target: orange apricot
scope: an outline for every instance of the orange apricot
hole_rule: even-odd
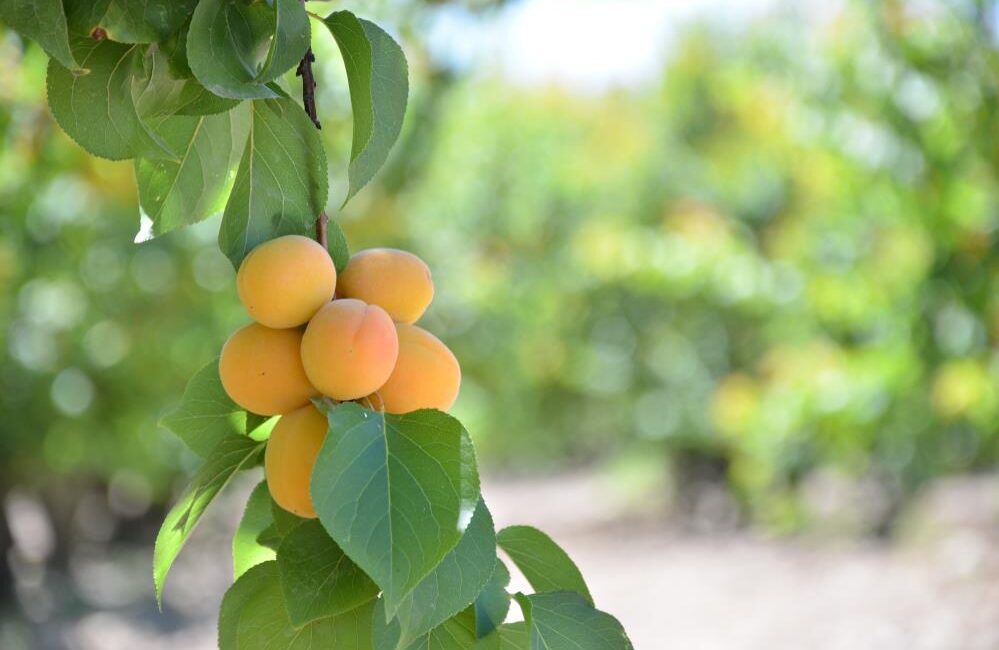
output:
[[[360,251],[352,256],[342,274],[338,288],[338,296],[359,299],[367,303],[381,306],[395,321],[410,324],[416,322],[423,314],[433,299],[434,289],[430,270],[422,260],[412,253],[390,248],[376,248]]]
[[[323,307],[308,324],[302,340],[301,356],[306,375],[321,393],[338,400],[350,400],[362,397],[376,390],[387,380],[395,365],[399,349],[399,344],[395,327],[390,317],[382,308],[353,299],[338,299]]]
[[[316,518],[316,513],[312,503],[309,490],[312,471],[318,454],[326,436],[328,426],[326,417],[313,406],[309,405],[282,416],[275,425],[268,442],[265,454],[265,475],[272,498],[283,509],[303,518]]]
[[[287,413],[307,404],[318,392],[310,383],[303,368],[300,355],[302,332],[297,329],[271,329],[257,323],[253,323],[234,332],[223,346],[219,364],[219,375],[226,393],[240,406],[251,412],[262,415],[275,415]]]
[[[461,378],[461,371],[457,359],[447,346],[436,337],[420,327],[399,323],[397,327],[399,342],[399,355],[394,369],[387,382],[365,400],[367,406],[374,409],[399,414],[425,408],[431,408],[446,411],[453,405],[459,393]]]
[[[239,298],[249,315],[260,324],[273,328],[289,328],[304,324],[325,304],[333,298],[337,279],[335,266],[328,252],[316,241],[300,235],[287,235],[264,242],[253,249],[242,261],[236,277]]]

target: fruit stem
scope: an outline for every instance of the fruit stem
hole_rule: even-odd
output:
[[[316,83],[312,65],[315,61],[315,56],[310,46],[303,57],[296,71],[296,75],[302,77],[302,90],[303,104],[305,111],[317,129],[322,129],[321,124],[318,118],[315,93]],[[325,248],[328,242],[327,229],[329,219],[325,211],[321,211],[316,221],[316,240]]]

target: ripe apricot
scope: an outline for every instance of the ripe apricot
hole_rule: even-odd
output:
[[[430,270],[422,260],[412,253],[390,248],[376,248],[361,251],[353,255],[341,275],[338,292],[341,297],[354,298],[382,307],[395,321],[410,324],[418,321],[433,299],[434,289]]]
[[[263,243],[254,248],[242,261],[236,279],[239,298],[250,316],[260,324],[273,328],[289,328],[304,324],[325,304],[333,298],[337,279],[335,266],[328,252],[316,241],[300,235],[286,235]]]
[[[433,335],[419,327],[400,323],[397,327],[399,342],[399,355],[394,369],[386,383],[366,399],[366,405],[378,410],[399,414],[425,408],[431,408],[446,411],[453,405],[459,393],[461,374],[459,363],[448,347]]]
[[[300,517],[315,518],[316,514],[309,493],[309,486],[314,463],[326,436],[328,426],[326,417],[310,404],[282,416],[275,425],[268,442],[265,454],[265,475],[271,495],[276,503],[284,509]]]
[[[362,397],[376,390],[387,380],[395,365],[399,349],[399,344],[395,327],[390,317],[382,308],[353,299],[338,299],[323,307],[311,320],[302,339],[301,356],[306,375],[321,393],[338,400],[350,400]]]
[[[240,406],[254,413],[265,415],[284,414],[303,406],[319,393],[309,382],[302,365],[300,354],[302,335],[299,329],[271,329],[257,323],[253,323],[234,332],[222,348],[219,366],[219,375],[226,393]]]

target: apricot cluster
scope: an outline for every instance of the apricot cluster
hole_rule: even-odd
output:
[[[427,264],[411,253],[393,249],[370,249],[354,254],[338,279],[335,265],[325,248],[307,237],[288,235],[260,244],[245,257],[236,275],[239,299],[254,322],[234,332],[223,347],[218,368],[222,385],[234,402],[254,414],[281,416],[272,431],[265,457],[265,472],[272,497],[283,508],[299,516],[311,518],[316,516],[309,494],[311,471],[327,430],[326,419],[311,403],[313,397],[324,396],[340,401],[357,401],[370,409],[402,414],[425,407],[447,411],[457,398],[462,375],[454,354],[437,338],[415,324],[431,303],[435,291]]]

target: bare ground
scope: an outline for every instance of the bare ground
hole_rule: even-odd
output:
[[[999,483],[994,479],[952,485],[926,500],[930,533],[902,546],[871,543],[835,543],[816,539],[774,540],[743,532],[708,535],[683,534],[651,523],[623,523],[598,482],[585,475],[526,480],[493,479],[485,487],[498,526],[514,523],[536,524],[548,531],[570,551],[586,576],[598,606],[619,616],[639,650],[841,650],[999,650],[999,507]],[[148,548],[78,563],[79,582],[91,585],[88,597],[99,610],[45,626],[55,646],[87,650],[164,649],[207,650],[215,647],[214,616],[230,575],[226,538],[239,514],[235,496],[228,507],[217,508],[181,557],[168,585],[165,614],[158,614],[148,598]],[[954,515],[970,502],[986,510],[969,516]],[[0,647],[16,649],[16,635],[5,638],[0,627]]]

